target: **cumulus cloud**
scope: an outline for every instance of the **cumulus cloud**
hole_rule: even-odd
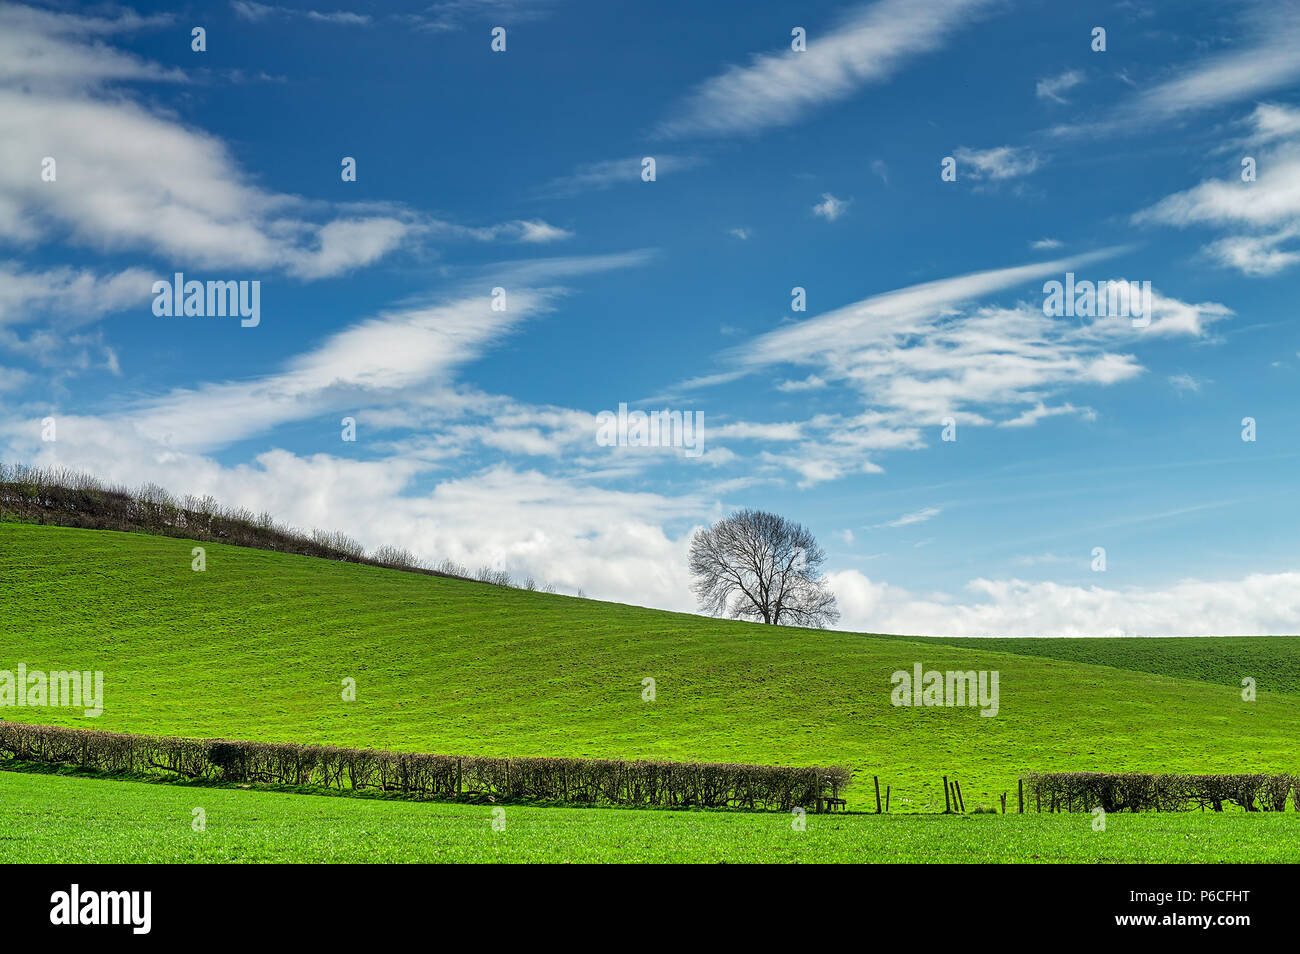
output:
[[[1300,573],[1252,574],[1241,579],[1211,580],[1187,579],[1167,586],[1148,588],[1109,588],[1011,580],[972,579],[962,597],[921,595],[871,579],[855,569],[831,573],[827,577],[840,605],[842,627],[871,632],[963,636],[1221,636],[1294,633],[1300,628]]]

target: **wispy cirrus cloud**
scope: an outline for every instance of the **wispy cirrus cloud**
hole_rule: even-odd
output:
[[[539,190],[540,196],[553,197],[565,197],[584,192],[604,190],[617,185],[642,182],[645,154],[581,164],[568,174],[554,178]],[[702,164],[704,160],[700,156],[656,153],[649,158],[654,158],[656,179],[664,174],[673,175]]]
[[[867,528],[869,529],[896,528],[926,522],[941,514],[943,509],[934,507],[925,507],[902,515],[895,519]]]
[[[1241,176],[1206,180],[1189,189],[1172,194],[1132,216],[1133,224],[1220,228],[1230,233],[1204,246],[1205,255],[1219,264],[1253,277],[1273,275],[1300,263],[1300,110],[1276,104],[1260,104],[1250,116],[1247,141],[1259,147],[1255,152],[1256,179],[1245,182]]]
[[[640,265],[648,259],[648,252],[632,252],[600,256],[542,259],[491,266],[489,288],[501,281],[510,285],[508,308],[497,311],[486,292],[403,302],[333,333],[311,349],[290,359],[280,371],[251,380],[212,382],[143,401],[121,415],[123,421],[144,436],[172,447],[205,452],[305,417],[363,403],[375,405],[401,402],[407,389],[437,387],[445,395],[458,368],[476,358],[527,321],[548,311],[565,290],[552,284],[554,279]],[[548,281],[546,287],[528,287],[528,282]]]
[[[1300,58],[1294,54],[1300,46],[1300,0],[1257,0],[1238,6],[1241,23],[1240,35],[1231,39],[1229,49],[1211,53],[1175,69],[1171,76],[1145,87],[1121,71],[1120,79],[1135,89],[1127,98],[1108,110],[1105,119],[1062,124],[1051,129],[1051,135],[1064,139],[1144,131],[1153,124],[1172,122],[1216,108],[1253,100],[1285,89],[1300,80]]]
[[[1246,5],[1243,10],[1246,36],[1228,51],[1211,55],[1186,67],[1173,77],[1141,92],[1122,109],[1125,117],[1144,121],[1164,120],[1186,113],[1250,99],[1289,86],[1300,78],[1300,58],[1295,54],[1300,47],[1300,4],[1292,0],[1277,2],[1259,2]]]
[[[331,11],[303,10],[260,3],[253,0],[232,0],[232,7],[238,17],[249,22],[261,22],[274,19],[302,19],[329,24],[351,26],[363,26],[372,22],[372,18],[369,14],[340,10]]]
[[[1041,78],[1036,84],[1035,93],[1038,98],[1052,101],[1063,105],[1068,102],[1062,94],[1080,85],[1085,79],[1083,71],[1072,69],[1050,77]]]
[[[539,20],[549,16],[559,4],[559,0],[436,0],[418,12],[409,14],[393,14],[397,18],[424,32],[439,33],[462,30],[472,21],[484,21],[491,19],[503,23],[517,23]]]
[[[1175,338],[1204,339],[1212,325],[1231,316],[1232,311],[1217,303],[1188,304],[1153,291],[1149,325],[1138,330],[1127,320],[1100,318],[1083,321],[1047,317],[1040,302],[1004,306],[972,303],[995,292],[1066,272],[1116,254],[1121,249],[1107,249],[1066,259],[964,275],[888,292],[766,333],[722,354],[736,369],[681,385],[682,389],[726,383],[741,375],[790,364],[811,369],[808,382],[858,393],[862,412],[816,415],[801,426],[802,441],[788,451],[765,452],[763,463],[799,473],[802,487],[856,473],[879,471],[874,454],[926,446],[925,429],[941,427],[946,418],[964,426],[1029,427],[1051,417],[1095,418],[1094,409],[1062,398],[1071,389],[1107,387],[1139,377],[1145,368],[1130,350],[1141,342]],[[787,381],[777,389],[791,390]]]
[[[914,58],[941,48],[956,33],[992,5],[986,0],[880,0],[851,13],[836,25],[820,33],[810,28],[806,52],[788,50],[754,56],[748,66],[734,65],[698,86],[656,130],[661,136],[676,137],[750,134],[804,120],[816,108],[848,97],[865,85],[886,81]]]

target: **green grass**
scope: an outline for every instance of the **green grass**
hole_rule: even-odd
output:
[[[148,733],[320,743],[464,754],[655,758],[788,764],[841,763],[859,773],[850,805],[874,807],[871,775],[892,786],[895,812],[942,808],[941,775],[960,778],[968,804],[992,803],[1027,770],[1299,771],[1300,710],[1294,695],[1268,688],[1289,686],[1300,639],[1280,636],[1246,659],[1243,640],[1185,640],[1161,657],[1150,654],[1154,641],[1110,641],[1067,658],[1016,652],[1018,641],[925,641],[758,626],[208,543],[206,573],[191,571],[191,542],[135,534],[4,524],[0,530],[0,668],[104,670],[107,702],[99,720],[65,709],[0,709],[2,718]],[[1001,712],[983,719],[976,709],[891,707],[890,674],[916,662],[933,669],[1000,670]],[[1243,703],[1237,683],[1247,674],[1259,680],[1259,700]],[[356,702],[339,697],[345,676],[357,680]],[[642,679],[656,679],[657,701],[642,702]]]
[[[1299,815],[1291,814],[1109,815],[1105,832],[1093,832],[1091,815],[873,816],[806,816],[806,830],[794,831],[791,815],[764,813],[505,807],[505,830],[493,831],[490,807],[289,794],[0,771],[0,863],[359,862],[1076,862],[1292,862]],[[192,830],[193,808],[205,810],[206,831]]]
[[[1193,637],[1147,639],[1143,638],[982,638],[979,645],[998,651],[1121,668],[1241,688],[1243,677],[1255,678],[1257,690],[1300,694],[1300,637],[1261,636],[1256,637],[1207,638]],[[913,642],[970,645],[972,640],[948,637],[905,637]]]

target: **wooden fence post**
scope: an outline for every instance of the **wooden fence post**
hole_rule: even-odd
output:
[[[1019,810],[1020,815],[1024,813],[1024,802],[1023,779],[1018,779]]]
[[[877,807],[877,814],[882,813],[881,800],[879,785],[878,776],[873,776],[875,787],[875,792]]]
[[[1005,792],[1001,794],[1001,800],[1002,814],[1007,814],[1006,808],[1007,796]]]
[[[956,792],[958,806],[961,813],[965,813],[964,802],[959,782],[954,780],[954,785]]]
[[[943,776],[943,781],[945,796],[945,814],[951,813],[950,793],[947,776]]]
[[[885,812],[888,813],[889,811],[891,786],[887,785],[886,789],[885,802]]]

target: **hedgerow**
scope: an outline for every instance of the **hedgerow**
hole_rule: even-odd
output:
[[[429,799],[468,798],[636,806],[767,809],[788,811],[796,807],[816,808],[826,797],[834,797],[850,783],[850,772],[840,767],[824,768],[563,758],[500,758],[408,753],[288,743],[188,739],[0,722],[0,755],[21,761],[62,764],[114,773],[159,773],[194,780],[312,786],[354,791],[371,790]]]
[[[256,514],[244,508],[224,507],[210,496],[178,498],[152,483],[136,490],[106,484],[91,475],[66,469],[48,469],[0,463],[0,518],[57,526],[144,533],[247,547],[382,567],[408,572],[477,581],[510,587],[515,585],[508,571],[485,567],[472,577],[463,566],[446,559],[430,566],[406,549],[384,544],[368,554],[361,543],[339,531],[313,530],[305,532],[279,524],[267,513]]]
[[[1234,804],[1247,811],[1284,811],[1289,797],[1293,795],[1296,809],[1300,811],[1300,780],[1288,774],[1217,774],[1213,775],[1075,772],[1071,773],[1030,773],[1026,780],[1026,790],[1037,810],[1087,812],[1099,807],[1107,812],[1152,810],[1162,812],[1177,812],[1208,808],[1214,811],[1222,811],[1225,804]]]

